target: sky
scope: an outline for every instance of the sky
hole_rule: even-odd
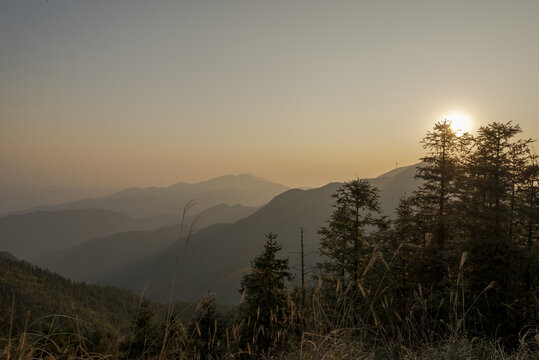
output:
[[[539,1],[418,1],[214,0],[172,1],[150,0],[0,0],[0,183],[57,186],[165,186],[181,181],[194,182],[225,174],[251,173],[290,186],[321,186],[329,182],[376,176],[399,165],[415,164],[423,154],[420,141],[435,122],[456,111],[467,115],[474,128],[495,121],[520,123],[526,138],[539,139]]]

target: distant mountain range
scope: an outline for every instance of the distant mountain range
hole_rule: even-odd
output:
[[[290,188],[286,186],[263,179],[250,174],[242,174],[240,175],[227,175],[194,184],[182,182],[166,187],[132,188],[120,191],[108,196],[94,199],[87,199],[56,205],[44,205],[31,208],[18,213],[26,213],[38,211],[51,211],[85,209],[103,209],[123,213],[133,217],[142,218],[166,214],[180,214],[185,204],[192,200],[196,201],[193,211],[199,212],[209,207],[224,203],[232,205],[238,204],[250,207],[263,206],[275,196]]]
[[[147,231],[179,223],[184,206],[190,201],[194,200],[194,205],[190,212],[191,218],[187,219],[190,223],[196,214],[202,213],[197,222],[197,229],[218,223],[229,223],[234,222],[254,212],[259,206],[263,205],[276,195],[288,189],[285,185],[276,184],[248,174],[223,176],[195,184],[180,183],[164,188],[136,188],[124,190],[102,198],[82,200],[58,205],[43,205],[0,218],[0,250],[11,252],[20,258],[33,261],[46,254],[81,244],[95,237],[102,237],[126,231]]]
[[[9,183],[0,181],[0,216],[4,216],[21,212],[42,205],[51,205],[60,204],[72,201],[76,199],[82,199],[94,197],[100,197],[118,191],[119,187],[101,187],[97,186],[77,187],[66,185],[54,185]]]
[[[49,252],[81,244],[86,241],[99,236],[105,236],[129,230],[147,230],[159,228],[170,224],[173,219],[168,216],[162,216],[143,219],[136,219],[121,213],[100,209],[79,209],[81,210],[57,211],[51,212],[41,211],[20,215],[11,215],[0,218],[0,249],[12,253],[19,258],[31,261]]]
[[[90,281],[107,276],[117,271],[132,262],[153,254],[177,241],[180,233],[180,224],[149,231],[133,231],[119,232],[109,236],[97,237],[81,244],[64,249],[48,253],[34,260],[35,264],[68,277],[75,281]],[[194,224],[193,230],[198,230],[214,224],[227,223],[232,223],[255,212],[258,208],[236,205],[232,206],[221,204],[205,210],[196,216],[188,216],[184,222],[185,232],[189,231],[191,224]]]
[[[179,242],[179,227],[175,226],[144,232],[118,234],[94,240],[49,257],[40,259],[39,264],[77,279],[123,287],[139,292],[148,285],[148,296],[159,301],[167,301],[176,258],[179,253],[177,295],[179,299],[190,300],[198,298],[209,290],[216,291],[220,302],[235,303],[239,297],[237,290],[241,276],[249,266],[249,260],[258,253],[265,240],[264,233],[275,232],[283,246],[283,255],[290,257],[291,266],[300,263],[296,253],[299,249],[299,230],[302,226],[305,231],[306,252],[310,254],[307,260],[309,266],[316,264],[319,239],[317,231],[327,220],[332,210],[332,195],[342,183],[332,183],[320,188],[305,190],[293,189],[280,194],[256,212],[232,224],[218,224],[207,227],[193,234],[188,244],[184,238]],[[414,178],[416,164],[391,171],[369,181],[380,190],[383,214],[392,216],[401,196],[414,190],[417,184]]]

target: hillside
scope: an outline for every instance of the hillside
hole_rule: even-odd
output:
[[[249,260],[257,253],[265,240],[264,233],[275,232],[283,246],[284,253],[288,255],[292,266],[299,264],[298,256],[294,252],[299,252],[299,230],[302,226],[306,232],[305,239],[308,265],[314,265],[317,260],[318,239],[317,231],[323,225],[331,213],[332,195],[340,184],[332,183],[323,187],[309,190],[290,190],[276,197],[268,204],[252,215],[233,224],[218,224],[202,230],[192,236],[186,252],[179,265],[179,285],[178,298],[183,299],[195,299],[209,290],[218,292],[218,301],[232,303],[239,299],[237,290],[243,269],[249,267]],[[115,285],[138,291],[148,285],[148,296],[159,301],[166,300],[174,267],[175,257],[178,247],[177,242],[148,257],[126,266],[120,271],[101,278],[100,283]],[[397,204],[400,196],[413,191],[416,185],[414,178],[415,164],[393,174],[385,174],[369,181],[380,189],[384,214],[391,215]]]
[[[207,208],[195,215],[191,215],[191,210],[187,215],[185,223],[190,224],[195,220],[195,230],[199,230],[207,227],[211,225],[224,223],[227,224],[233,223],[250,215],[256,212],[261,207],[250,207],[237,204],[233,205],[229,205],[225,203],[223,203]]]
[[[193,211],[198,212],[221,203],[236,204],[252,207],[264,205],[275,196],[287,190],[289,187],[247,174],[240,175],[228,175],[193,184],[182,182],[166,187],[132,188],[120,191],[108,196],[92,199],[86,199],[53,206],[40,206],[24,211],[29,212],[40,210],[50,211],[96,208],[119,212],[136,217],[147,217],[164,214],[179,214],[187,202],[194,200],[195,204]]]
[[[129,231],[117,233],[109,236],[97,237],[80,244],[61,250],[51,252],[34,260],[34,264],[58,273],[76,281],[94,281],[117,271],[128,264],[155,253],[177,241],[180,231],[179,224],[150,231]],[[223,223],[233,223],[255,212],[257,208],[238,205],[230,206],[225,203],[209,208],[196,215],[188,215],[185,222],[186,232],[191,223],[195,221],[194,231],[198,230],[214,224]]]
[[[112,334],[118,334],[125,331],[135,315],[139,301],[139,297],[129,292],[115,288],[76,283],[3,253],[0,257],[0,309],[0,338],[5,337],[9,332],[13,303],[13,334],[19,333],[23,328],[27,311],[31,312],[28,324],[38,323],[34,326],[46,325],[47,321],[42,317],[50,315],[64,315],[79,319],[81,326],[89,325],[89,330],[98,330]],[[65,326],[72,328],[76,327],[76,323],[70,320],[64,320]],[[62,323],[62,318],[57,321]]]
[[[82,209],[80,210],[50,211],[39,211],[31,213],[18,215],[10,215],[0,218],[0,250],[10,252],[19,258],[31,261],[49,252],[63,249],[80,244],[95,237],[104,236],[129,230],[149,230],[159,228],[173,223],[174,218],[167,216],[159,216],[143,219],[136,219],[121,213],[99,209]]]

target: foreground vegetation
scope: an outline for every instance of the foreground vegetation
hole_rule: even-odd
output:
[[[297,359],[539,359],[538,300],[539,261],[537,192],[539,168],[529,140],[515,138],[521,131],[518,125],[494,123],[479,129],[476,138],[466,134],[457,137],[447,122],[439,122],[423,141],[426,154],[416,174],[422,184],[414,193],[402,198],[393,221],[379,215],[378,190],[365,181],[355,180],[343,184],[334,195],[334,212],[321,231],[320,260],[316,275],[292,288],[288,260],[280,257],[280,247],[275,234],[268,233],[265,248],[252,262],[252,269],[241,281],[242,302],[235,308],[228,311],[217,311],[214,295],[209,294],[199,302],[190,321],[180,321],[172,299],[163,321],[156,317],[150,303],[141,300],[129,330],[105,355],[92,355],[93,344],[83,339],[79,330],[76,345],[68,348],[47,346],[47,352],[83,358],[166,359],[224,359],[228,358]],[[45,345],[38,341],[27,347],[30,335],[25,325],[22,335],[8,338],[7,356],[36,357]],[[45,340],[52,343],[55,333],[49,331]]]

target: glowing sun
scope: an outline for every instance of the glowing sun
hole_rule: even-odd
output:
[[[471,124],[470,120],[468,116],[462,113],[455,112],[445,116],[445,120],[449,121],[451,128],[456,135],[459,136],[471,130]]]

